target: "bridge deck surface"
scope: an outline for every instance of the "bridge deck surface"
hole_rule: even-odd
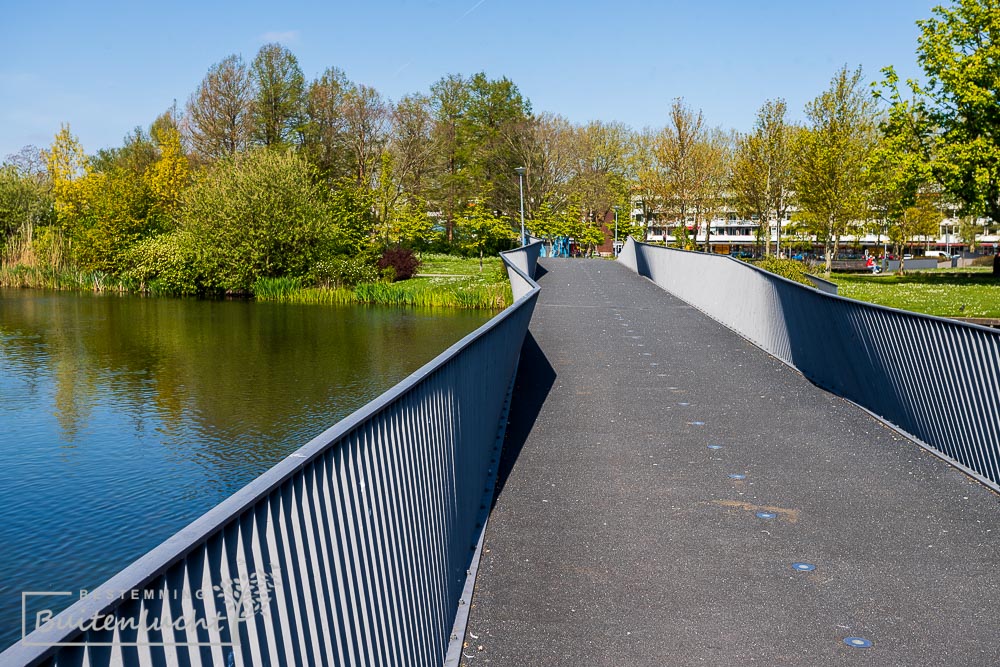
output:
[[[735,334],[612,261],[543,260],[542,291],[521,360],[499,480],[469,620],[463,664],[515,666],[570,665],[1000,665],[1000,541],[1000,501],[990,491],[840,398],[825,392]],[[849,648],[843,640],[854,635],[872,641],[872,649]],[[812,572],[794,571],[796,561],[816,565]]]

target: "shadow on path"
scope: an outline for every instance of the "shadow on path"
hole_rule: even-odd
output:
[[[494,507],[547,398],[556,378],[556,373],[529,330],[523,344],[515,384],[503,449],[501,455],[498,471],[498,476],[491,509]],[[539,274],[544,273],[543,269],[539,267]]]

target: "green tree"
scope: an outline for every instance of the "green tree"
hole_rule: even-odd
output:
[[[296,57],[288,48],[276,43],[261,46],[251,66],[251,76],[255,90],[253,110],[256,141],[265,147],[282,148],[301,142],[301,134],[303,122],[304,78]]]
[[[470,203],[459,225],[458,232],[461,246],[467,251],[479,256],[480,273],[483,269],[483,258],[487,250],[496,250],[506,247],[517,238],[508,221],[497,215],[487,207],[485,197]]]
[[[109,171],[92,173],[85,177],[82,184],[85,204],[72,229],[73,259],[76,265],[82,269],[120,275],[126,268],[126,257],[131,247],[141,240],[162,230],[166,220],[156,209],[156,196],[144,176],[124,167],[114,167]]]
[[[931,161],[926,142],[928,117],[918,95],[909,100],[902,99],[895,73],[889,68],[883,70],[885,77],[876,96],[888,101],[890,105],[880,124],[880,136],[871,153],[868,168],[871,174],[870,207],[876,218],[879,233],[886,232],[898,256],[902,255],[901,247],[918,234],[935,235],[942,216],[934,209],[933,202],[939,198],[934,186]],[[901,259],[899,273],[904,273],[904,264]]]
[[[750,133],[739,137],[737,144],[733,172],[733,189],[737,210],[743,218],[757,217],[760,229],[759,236],[763,239],[765,254],[770,254],[769,223],[773,215],[777,221],[780,235],[781,222],[785,217],[792,203],[792,187],[794,163],[794,139],[796,128],[786,122],[786,104],[782,99],[765,102],[758,112],[754,128]]]
[[[937,235],[943,216],[934,204],[932,197],[921,197],[915,204],[904,209],[898,216],[891,220],[888,229],[888,237],[894,248],[894,252],[899,259],[898,275],[902,275],[906,272],[904,266],[905,262],[904,253],[905,246],[919,236],[925,237]]]
[[[322,177],[331,183],[351,175],[349,151],[346,136],[344,113],[344,98],[351,85],[344,73],[336,68],[328,68],[321,77],[310,84],[305,99],[305,123],[303,127],[303,140],[305,153],[317,168]]]
[[[842,236],[851,224],[868,217],[868,191],[871,181],[868,163],[876,138],[876,111],[873,99],[861,87],[862,71],[858,69],[852,73],[845,66],[832,79],[830,88],[806,106],[806,114],[811,124],[809,131],[800,134],[794,188],[801,209],[800,218],[809,230],[825,244],[825,271],[829,274],[834,254]]]
[[[450,75],[431,85],[431,106],[434,119],[433,136],[435,171],[434,183],[430,191],[431,205],[442,212],[447,242],[453,242],[456,220],[463,212],[467,200],[473,193],[474,181],[471,167],[472,157],[472,144],[469,137],[469,128],[466,118],[470,92],[465,81],[460,75]]]
[[[927,137],[933,144],[935,174],[945,188],[963,207],[965,214],[985,214],[995,221],[1000,221],[1000,50],[1000,13],[995,0],[956,0],[951,7],[938,6],[933,9],[931,18],[917,22],[921,32],[918,41],[917,56],[926,76],[926,85],[923,89],[911,81],[911,87],[925,99],[930,120],[935,132]]]

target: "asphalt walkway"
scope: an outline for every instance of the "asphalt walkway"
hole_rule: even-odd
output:
[[[495,503],[491,514],[466,637],[464,666],[786,665],[1000,665],[1000,504],[996,495],[847,402],[820,389],[735,334],[621,266],[609,261],[544,259],[541,294],[521,359]],[[873,644],[868,649],[847,646],[852,636]]]

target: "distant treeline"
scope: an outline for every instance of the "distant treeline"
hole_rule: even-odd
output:
[[[572,236],[585,251],[605,241],[607,224],[617,217],[619,236],[644,234],[651,226],[670,227],[681,247],[708,246],[709,221],[730,212],[759,222],[758,243],[768,253],[769,221],[794,213],[788,243],[825,243],[829,260],[843,237],[864,229],[886,232],[896,246],[935,230],[947,211],[964,214],[963,229],[975,240],[980,215],[1000,220],[1000,127],[993,121],[1000,90],[1000,43],[976,37],[1000,33],[1000,18],[987,0],[964,0],[921,21],[917,55],[928,84],[901,87],[891,67],[876,87],[865,86],[861,70],[841,69],[805,111],[806,125],[788,123],[783,100],[767,101],[747,134],[712,127],[681,99],[674,100],[662,127],[636,131],[615,122],[571,123],[556,114],[536,113],[514,83],[502,77],[448,75],[423,92],[392,101],[334,68],[307,82],[293,52],[278,44],[264,45],[249,64],[236,54],[214,64],[182,109],[173,108],[127,136],[122,145],[88,154],[65,125],[45,151],[27,147],[0,168],[0,234],[4,266],[96,272],[145,288],[181,293],[249,291],[259,278],[291,278],[318,284],[317,269],[349,256],[376,259],[389,246],[481,255],[516,243],[522,184],[528,228],[537,236]]]

